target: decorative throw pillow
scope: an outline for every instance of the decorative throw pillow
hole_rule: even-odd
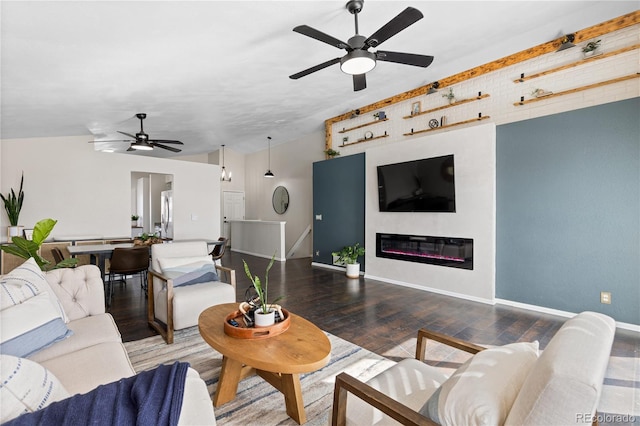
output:
[[[158,261],[162,269],[162,273],[173,280],[173,287],[184,286],[220,280],[216,272],[215,264],[209,256],[201,258],[194,257],[188,258],[173,258],[159,259]]]
[[[19,416],[24,413],[34,412],[47,406],[53,402],[61,400],[71,396],[55,376],[41,365],[33,361],[4,354],[0,354],[0,373],[1,377],[0,396],[0,423],[4,423]]]
[[[69,322],[62,305],[47,281],[44,273],[33,258],[29,258],[24,263],[7,274],[0,279],[0,310],[17,305],[28,299],[46,291],[51,302],[58,311],[65,323]]]
[[[538,341],[530,343],[522,342],[486,349],[476,354],[454,372],[436,391],[421,409],[420,413],[441,425],[492,425],[503,424],[516,397],[525,379],[538,357]]]
[[[26,300],[19,304],[0,311],[0,353],[23,357],[27,357],[40,350],[68,337],[73,334],[67,327],[56,308],[52,304],[46,291]]]

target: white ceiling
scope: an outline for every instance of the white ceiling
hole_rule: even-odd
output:
[[[323,120],[425,84],[638,9],[638,1],[393,1],[367,0],[359,17],[360,34],[368,36],[410,5],[420,10],[426,17],[381,45],[384,50],[433,55],[435,60],[427,69],[383,62],[367,75],[367,89],[354,93],[351,79],[335,65],[294,81],[287,76],[342,55],[346,52],[291,31],[302,23],[345,41],[354,34],[354,22],[343,1],[38,1],[1,1],[1,138],[16,138],[87,135],[87,140],[117,138],[116,129],[134,134],[140,127],[134,113],[146,112],[145,131],[154,139],[179,139],[185,143],[182,155],[215,151],[223,144],[242,153],[266,149],[268,134],[275,146],[323,129]],[[176,155],[156,148],[151,155],[166,157]]]

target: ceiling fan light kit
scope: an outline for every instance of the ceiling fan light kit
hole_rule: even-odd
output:
[[[333,65],[339,63],[342,72],[353,76],[354,91],[366,89],[366,73],[374,69],[378,60],[426,68],[433,62],[433,56],[387,51],[370,52],[368,48],[374,48],[424,17],[416,8],[408,7],[403,11],[384,25],[368,38],[359,34],[358,23],[358,15],[362,9],[364,0],[350,0],[346,5],[347,10],[354,15],[355,33],[346,43],[338,39],[306,25],[296,26],[293,31],[333,46],[339,49],[344,49],[347,53],[343,57],[335,58],[297,73],[289,76],[292,79],[298,79],[305,76]]]

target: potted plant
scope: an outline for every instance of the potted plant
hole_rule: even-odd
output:
[[[596,40],[598,41],[591,41],[586,44],[582,49],[583,55],[586,57],[593,56],[598,48],[600,44],[601,40]]]
[[[131,226],[133,227],[137,227],[140,216],[136,215],[131,215]]]
[[[337,260],[336,263],[339,264],[346,265],[346,273],[347,277],[352,278],[359,278],[360,265],[357,261],[359,257],[363,256],[365,253],[365,248],[361,247],[359,243],[355,244],[350,246],[344,246],[341,250],[336,252],[332,252],[332,256],[337,256]]]
[[[13,188],[11,190],[7,197],[0,193],[0,197],[4,203],[4,206],[11,226],[8,227],[8,234],[9,238],[21,235],[21,228],[18,224],[19,217],[24,199],[23,184],[24,176],[22,173],[22,175],[20,186],[17,196]]]
[[[17,236],[12,236],[12,244],[4,245],[0,248],[6,252],[22,258],[26,260],[33,257],[43,272],[50,269],[55,269],[69,267],[74,267],[77,263],[77,259],[73,258],[66,259],[50,268],[51,262],[43,258],[39,253],[42,244],[47,238],[57,222],[58,221],[50,219],[44,219],[35,224],[33,231],[32,239],[30,240]]]
[[[254,313],[254,322],[256,327],[267,327],[275,324],[275,310],[273,306],[282,296],[278,297],[274,302],[268,303],[268,274],[275,261],[275,252],[266,269],[264,280],[264,284],[257,275],[252,275],[246,261],[243,260],[244,268],[246,274],[251,281],[259,299],[259,306]]]
[[[340,152],[332,149],[331,148],[324,151],[327,156],[327,157],[332,158],[336,156],[340,155]]]
[[[447,98],[450,105],[451,104],[455,103],[455,95],[454,95],[452,87],[450,87],[448,92],[442,95],[443,98]]]

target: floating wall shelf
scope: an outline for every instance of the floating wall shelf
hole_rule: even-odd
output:
[[[534,102],[546,100],[554,97],[566,95],[603,86],[620,82],[640,77],[640,74],[637,73],[617,78],[576,88],[563,91],[543,96],[545,97],[534,98],[527,100],[522,100],[513,104],[515,106],[519,106]]]
[[[437,111],[453,107],[458,105],[476,101],[491,96],[488,94],[482,94],[476,97],[467,99],[459,100],[452,104],[447,105],[431,109],[415,114],[403,117],[403,119],[410,119]]]
[[[602,59],[613,56],[640,48],[640,44],[634,44],[634,45],[615,50],[610,52],[604,53],[577,61],[541,72],[529,75],[524,75],[518,79],[514,80],[514,83],[522,83],[528,80],[534,79],[546,75],[567,69],[571,68]]]
[[[388,117],[383,119],[375,120],[374,121],[365,123],[354,127],[348,128],[346,128],[340,131],[337,132],[341,134],[364,127],[376,124],[386,121],[388,121]]]
[[[351,143],[350,143],[339,145],[339,147],[346,147],[352,145],[358,144],[360,143],[372,141],[377,139],[389,137],[388,133],[383,135],[377,136],[370,138],[365,139],[363,138]]]
[[[483,116],[475,118],[459,122],[452,123],[434,128],[424,129],[402,134],[405,136],[410,136],[418,134],[427,132],[440,130],[446,128],[457,126],[465,124],[483,120],[490,118],[490,116]]]

